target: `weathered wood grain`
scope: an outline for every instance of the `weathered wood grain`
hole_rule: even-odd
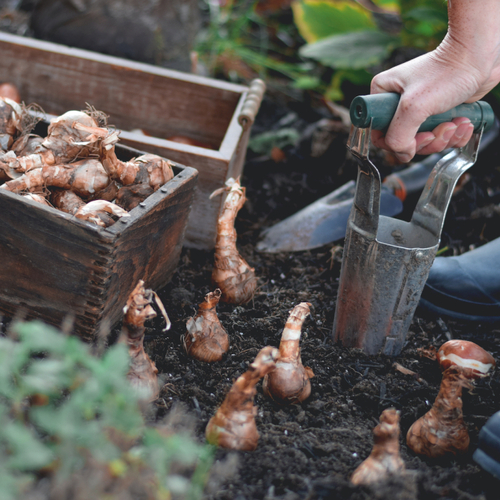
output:
[[[198,170],[200,174],[197,192],[185,237],[185,245],[208,250],[214,247],[216,224],[223,199],[208,200],[208,196],[216,189],[222,187],[228,178],[241,175],[251,126],[258,110],[265,86],[259,79],[249,87],[203,77],[60,45],[0,32],[0,81],[10,81],[18,87],[25,103],[38,103],[47,114],[59,115],[71,109],[85,109],[87,103],[108,114],[110,123],[122,130],[120,142],[146,152],[154,153]],[[200,141],[209,147],[194,147],[167,140],[168,137],[180,135]],[[141,129],[150,136],[131,131],[135,129]]]
[[[23,198],[19,195],[0,189],[0,311],[12,317],[21,309],[30,317],[35,317],[58,326],[68,314],[75,317],[75,333],[90,341],[105,322],[111,327],[121,319],[123,306],[139,279],[143,279],[147,287],[157,289],[167,283],[177,267],[198,173],[195,169],[175,164],[175,177],[130,212],[130,217],[117,222],[108,228],[101,228],[60,211]],[[138,156],[142,152],[117,145],[117,154],[123,161]]]

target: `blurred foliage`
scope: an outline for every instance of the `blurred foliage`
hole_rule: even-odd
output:
[[[247,82],[256,76],[265,79],[269,86],[286,93],[290,89],[311,90],[331,101],[341,101],[345,98],[342,89],[346,82],[357,87],[368,87],[374,74],[436,48],[447,33],[447,0],[204,0],[208,22],[199,36],[196,51],[210,76],[221,77],[234,81]],[[500,101],[500,85],[491,92]]]
[[[207,69],[209,76],[221,76],[232,81],[248,81],[253,78],[274,79],[284,78],[289,86],[297,88],[316,88],[320,83],[319,78],[310,72],[315,65],[299,59],[297,42],[299,38],[291,15],[285,20],[281,17],[283,5],[291,2],[277,0],[273,1],[239,0],[232,1],[216,0],[205,0],[208,20],[207,26],[200,33],[195,48],[200,60]]]
[[[106,349],[101,357],[94,356],[89,345],[40,322],[17,323],[12,324],[8,335],[0,338],[0,491],[3,500],[27,498],[34,490],[50,499],[56,491],[60,498],[73,498],[71,491],[78,487],[78,498],[143,498],[147,499],[200,498],[212,459],[212,448],[196,443],[188,433],[173,432],[166,426],[158,425],[154,427],[146,425],[138,393],[133,390],[126,377],[129,365],[129,354],[124,344],[117,344]]]
[[[348,81],[356,85],[368,85],[379,66],[389,58],[395,49],[409,47],[425,52],[434,49],[445,35],[447,27],[447,3],[443,0],[205,0],[207,24],[199,35],[196,50],[200,60],[207,69],[210,76],[221,76],[233,81],[248,81],[256,77],[264,78],[272,85],[278,79],[285,79],[290,88],[315,90],[330,100],[342,100],[342,83]]]
[[[290,127],[287,127],[276,130],[270,130],[254,136],[250,139],[248,147],[255,153],[269,155],[274,147],[281,149],[283,149],[289,146],[292,147],[296,146],[299,142],[301,137],[299,132],[295,129]]]
[[[300,55],[307,59],[312,59],[335,70],[326,92],[327,99],[338,100],[342,98],[341,85],[346,79],[356,84],[368,84],[374,74],[370,69],[383,63],[396,48],[411,47],[425,52],[434,49],[440,42],[446,33],[447,27],[447,2],[432,0],[365,0],[357,2],[350,0],[295,0],[292,4],[295,22],[301,35],[308,42],[300,50]]]
[[[312,0],[314,1],[297,2],[293,2],[292,7],[293,9],[295,22],[299,29],[301,36],[310,44],[334,34],[338,34],[361,30],[376,29],[376,24],[369,12],[358,4],[352,1],[324,1]]]

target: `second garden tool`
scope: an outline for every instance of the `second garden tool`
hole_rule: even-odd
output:
[[[265,229],[260,235],[261,239],[256,245],[256,249],[260,252],[274,253],[281,252],[295,252],[313,249],[341,239],[345,236],[348,218],[352,208],[356,186],[355,181],[352,180],[319,199],[285,219],[272,226]],[[381,185],[380,206],[380,215],[394,217],[403,211],[403,203],[407,195],[420,193],[425,185],[432,170],[438,161],[450,151],[449,150],[431,155],[418,162],[411,164],[405,168],[386,177]],[[482,135],[480,151],[487,147],[498,135],[500,126],[496,120],[494,126]]]
[[[398,355],[403,348],[407,332],[438,249],[445,216],[456,183],[461,175],[475,163],[482,133],[493,125],[495,119],[491,107],[485,102],[461,105],[447,113],[430,117],[419,130],[432,130],[440,123],[449,121],[453,118],[465,116],[474,124],[474,135],[464,148],[453,150],[438,162],[431,173],[409,222],[380,215],[381,180],[379,172],[369,158],[370,135],[372,129],[384,130],[389,124],[396,109],[400,96],[396,94],[358,96],[353,100],[350,111],[353,125],[347,146],[358,162],[358,175],[354,203],[348,220],[334,323],[334,339],[345,346],[361,348],[368,354]]]

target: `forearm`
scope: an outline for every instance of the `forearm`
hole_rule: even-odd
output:
[[[384,138],[381,132],[374,132],[371,137],[375,145],[395,152],[401,161],[407,162],[417,153],[430,154],[451,147],[463,147],[471,136],[473,128],[468,120],[456,119],[451,123],[441,124],[432,132],[417,133],[419,126],[429,116],[444,112],[463,102],[473,102],[479,100],[500,82],[500,0],[448,0],[449,22],[448,33],[437,49],[377,75],[372,79],[371,93],[394,92],[401,94],[400,103]]]
[[[478,84],[484,84],[491,79],[500,79],[500,75],[495,74],[495,70],[500,64],[500,0],[448,0],[448,18],[449,22],[448,33],[438,48],[437,53],[447,58],[454,58],[456,63],[460,63],[470,71],[476,72]]]
[[[491,49],[498,48],[498,40],[500,37],[499,22],[500,24],[500,2],[496,0],[448,0],[448,33],[460,43],[484,51],[485,45],[492,44]]]

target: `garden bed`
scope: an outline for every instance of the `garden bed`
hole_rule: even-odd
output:
[[[178,269],[171,282],[159,292],[172,321],[172,329],[163,337],[158,326],[149,326],[146,348],[158,366],[163,386],[160,398],[156,403],[160,416],[179,404],[197,419],[196,433],[202,442],[206,424],[235,380],[265,345],[277,346],[290,309],[301,301],[312,303],[312,314],[304,323],[302,349],[303,365],[313,368],[312,394],[303,404],[281,407],[264,397],[260,383],[255,401],[258,407],[257,426],[261,436],[255,452],[232,452],[220,449],[216,453],[216,465],[205,498],[239,500],[256,498],[303,499],[490,499],[497,498],[491,477],[472,461],[480,429],[491,415],[500,409],[500,376],[497,370],[491,378],[479,381],[473,392],[464,391],[464,416],[471,438],[470,452],[461,457],[433,461],[416,456],[405,444],[405,436],[410,425],[430,408],[438,392],[441,374],[436,362],[421,356],[419,348],[438,347],[451,337],[475,341],[499,359],[500,351],[499,330],[487,325],[468,325],[427,315],[418,308],[402,352],[398,357],[368,356],[357,350],[334,345],[331,338],[343,241],[311,251],[277,254],[260,254],[254,249],[261,230],[294,213],[355,175],[357,166],[345,157],[345,134],[337,135],[326,152],[319,158],[311,157],[308,133],[298,145],[285,151],[287,157],[281,164],[265,158],[248,158],[241,184],[247,187],[248,201],[237,218],[238,246],[243,256],[254,268],[260,282],[254,300],[243,306],[220,304],[218,310],[220,320],[229,333],[231,345],[227,358],[219,363],[204,364],[189,358],[184,353],[180,338],[185,331],[185,324],[209,290],[213,252],[184,249]],[[499,202],[500,186],[497,146],[493,145],[483,152],[478,162],[470,171],[470,179],[453,198],[446,221],[441,246],[449,248],[444,255],[462,252],[500,236],[499,215],[495,207]],[[352,486],[348,478],[370,452],[373,444],[372,431],[383,409],[394,407],[401,411],[401,451],[408,473],[374,490]],[[274,128],[269,122],[295,112],[294,125],[305,130],[320,118],[292,107],[281,108],[266,99],[254,133]],[[415,372],[415,376],[405,375],[394,367],[395,362]],[[382,171],[390,170],[382,155],[375,160]],[[401,217],[407,217],[415,200],[409,200]]]
[[[172,328],[164,334],[161,317],[147,325],[146,349],[158,367],[162,387],[159,399],[153,403],[160,418],[178,406],[195,418],[195,434],[200,443],[205,441],[205,427],[233,383],[264,345],[277,346],[290,309],[301,301],[312,303],[312,315],[303,323],[302,362],[313,369],[312,394],[303,404],[283,408],[263,396],[261,382],[257,388],[259,444],[255,452],[234,452],[218,449],[204,497],[211,500],[287,499],[412,500],[452,499],[457,500],[492,500],[498,498],[498,483],[471,460],[480,430],[490,416],[500,409],[500,371],[477,383],[473,392],[464,391],[464,416],[471,438],[470,451],[462,457],[433,461],[413,455],[403,439],[410,425],[430,408],[439,389],[441,374],[436,363],[420,355],[419,348],[438,347],[451,337],[475,341],[500,360],[500,329],[493,326],[461,323],[429,316],[417,308],[403,351],[398,357],[368,356],[355,349],[347,349],[332,343],[332,330],[342,251],[342,241],[310,251],[285,254],[261,254],[254,249],[261,231],[356,177],[356,165],[345,157],[346,133],[336,134],[316,124],[329,114],[302,100],[284,103],[269,91],[253,126],[253,134],[284,128],[300,130],[301,141],[273,152],[275,157],[248,155],[242,179],[248,199],[236,222],[239,251],[254,269],[260,283],[254,299],[244,306],[218,305],[219,319],[230,335],[231,348],[224,361],[208,365],[186,357],[181,341],[187,319],[194,314],[210,287],[213,252],[184,248],[179,265],[169,284],[158,292],[172,322]],[[449,249],[443,255],[458,254],[500,236],[500,164],[498,142],[482,153],[477,164],[470,171],[470,179],[452,201],[444,228],[441,247]],[[350,485],[349,476],[371,451],[373,441],[372,430],[383,410],[392,406],[401,411],[401,453],[408,473],[372,489]],[[311,139],[319,135],[331,141],[322,154],[311,154]],[[379,154],[373,157],[383,176],[391,171],[388,158]],[[345,89],[347,103],[357,94],[368,90],[351,87]],[[409,199],[401,217],[407,220],[416,199]],[[405,375],[394,367],[395,361],[417,375]]]

